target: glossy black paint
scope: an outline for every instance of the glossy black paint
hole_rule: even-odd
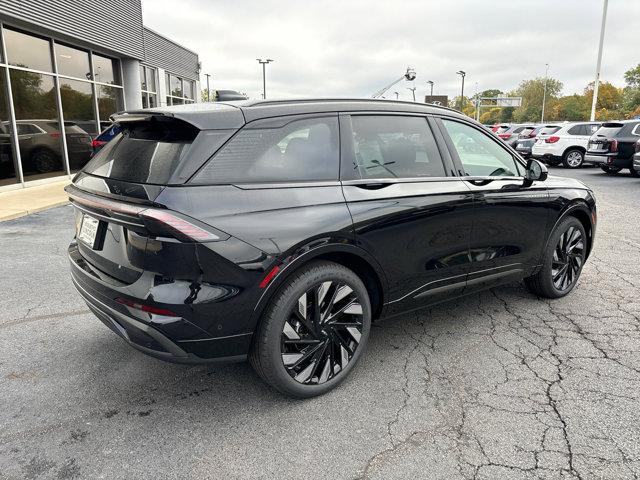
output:
[[[487,132],[472,121],[448,109],[398,102],[364,101],[319,101],[311,102],[248,102],[223,108],[222,120],[208,119],[200,106],[193,124],[227,129],[241,117],[249,121],[280,116],[334,112],[340,115],[341,139],[346,138],[345,121],[352,112],[424,115],[433,131],[447,176],[443,178],[358,180],[342,169],[341,181],[270,184],[201,185],[161,185],[135,184],[79,173],[72,184],[91,196],[177,212],[226,234],[218,241],[195,243],[152,234],[137,218],[74,202],[78,210],[105,220],[103,248],[95,252],[76,240],[68,247],[73,281],[92,310],[109,328],[146,353],[171,361],[192,362],[244,358],[250,348],[252,335],[271,297],[295,269],[317,257],[344,263],[365,279],[377,317],[397,314],[534,274],[540,265],[542,252],[553,226],[566,214],[576,215],[586,227],[589,251],[595,234],[595,200],[588,188],[576,180],[552,177],[528,186],[522,177],[487,179],[486,183],[460,175],[459,162],[444,133],[435,125],[439,117],[455,118]],[[149,313],[129,306],[135,302],[172,314]],[[181,108],[178,112],[182,120],[189,121],[189,109]],[[275,273],[268,284],[260,286],[269,273]],[[158,114],[170,114],[174,109],[156,109]]]

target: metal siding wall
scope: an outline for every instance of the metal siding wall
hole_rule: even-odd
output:
[[[0,16],[4,14],[8,19],[15,18],[88,43],[100,47],[128,56],[140,59],[144,59],[142,12],[140,0],[111,0],[107,1],[93,0],[0,0]]]
[[[198,68],[198,55],[171,41],[149,29],[144,28],[144,44],[145,52],[144,63],[155,67],[164,69],[168,72],[193,80],[198,80],[199,76],[197,72]],[[160,78],[160,82],[164,82],[164,78]]]

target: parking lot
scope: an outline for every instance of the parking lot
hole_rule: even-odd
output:
[[[612,178],[593,167],[570,172],[558,167],[550,173],[577,177],[595,189],[600,213],[596,244],[575,292],[556,302],[536,299],[518,283],[402,317],[386,320],[374,326],[368,351],[357,370],[342,387],[322,397],[305,401],[286,399],[262,383],[247,364],[211,366],[183,366],[164,363],[134,351],[90,314],[71,285],[65,252],[73,233],[72,208],[65,206],[0,224],[2,261],[0,323],[0,477],[5,478],[392,478],[637,478],[640,474],[640,282],[640,223],[637,212],[640,182],[625,173]]]

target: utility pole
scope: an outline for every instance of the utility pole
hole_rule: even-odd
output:
[[[263,75],[263,99],[266,99],[266,65],[274,61],[275,60],[269,59],[263,60],[259,58],[255,59],[262,65]]]
[[[426,82],[429,86],[430,84],[430,96],[433,96],[433,92],[434,82],[430,80],[429,80]]]
[[[598,52],[597,59],[596,74],[595,78],[593,95],[592,106],[591,110],[590,121],[594,121],[595,119],[599,82],[600,73],[602,56],[603,44],[605,31],[606,17],[608,4],[608,0],[604,0],[603,5],[603,10],[601,27]]]
[[[464,83],[466,74],[467,73],[461,70],[455,73],[461,75],[462,81],[461,94],[459,111],[463,112],[462,111],[464,102]]]
[[[549,65],[548,63],[544,65],[546,65],[545,76],[543,94],[542,108],[541,119],[541,123],[544,123],[545,110],[546,98],[547,87],[548,75]]]
[[[205,74],[207,81],[207,102],[210,102],[210,91],[209,80],[210,74]]]
[[[408,87],[406,88],[412,91],[413,99],[414,103],[416,101],[415,94],[416,88],[415,86],[413,87]]]

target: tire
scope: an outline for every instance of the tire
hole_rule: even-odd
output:
[[[635,170],[632,166],[630,169],[631,176],[635,178],[640,178],[640,171]]]
[[[566,168],[574,169],[582,166],[584,161],[584,152],[578,149],[570,149],[565,152],[562,162]]]
[[[613,167],[604,165],[600,166],[600,167],[603,172],[610,175],[615,175],[618,173],[622,170],[620,167]]]
[[[371,322],[371,307],[368,292],[362,281],[354,272],[339,264],[326,261],[316,261],[307,265],[287,279],[274,296],[266,310],[255,334],[249,360],[256,372],[269,384],[285,395],[301,398],[307,398],[324,394],[339,385],[354,368],[367,345]],[[319,317],[315,315],[318,297],[320,300]]]
[[[40,173],[48,173],[57,170],[59,165],[59,161],[55,155],[51,151],[44,149],[39,149],[32,154],[30,159],[36,171]]]
[[[529,291],[541,297],[555,299],[567,295],[576,285],[586,258],[587,236],[583,226],[577,218],[570,216],[564,219],[559,223],[550,236],[544,254],[542,268],[535,274],[525,279],[525,284]]]

